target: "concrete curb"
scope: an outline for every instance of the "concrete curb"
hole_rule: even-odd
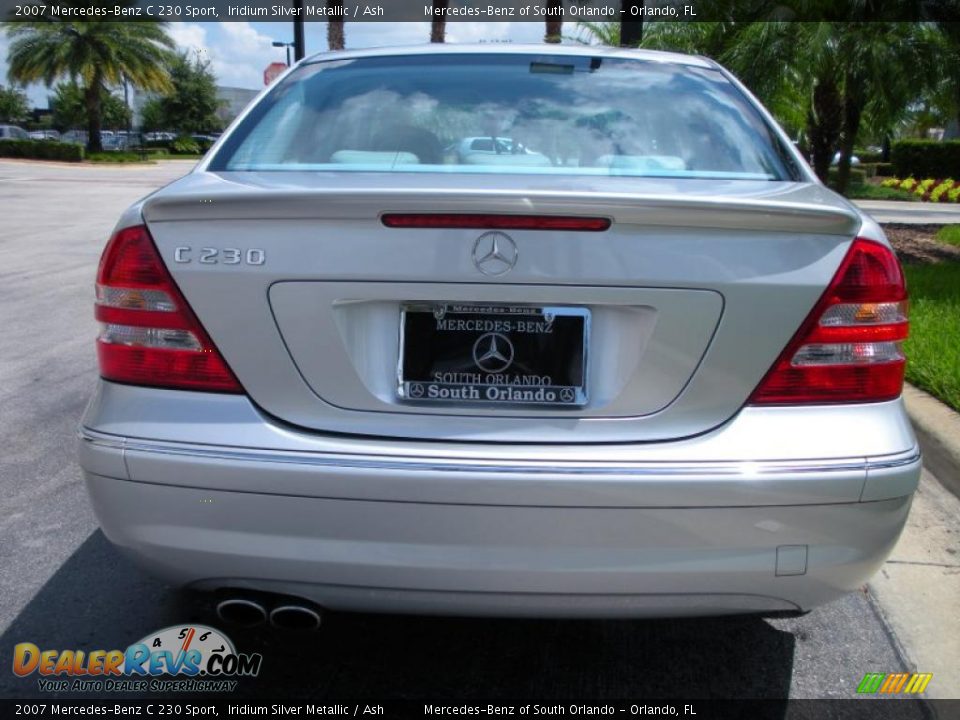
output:
[[[905,384],[903,394],[906,408],[914,427],[923,453],[923,464],[949,491],[960,498],[960,414],[927,393],[909,384]]]

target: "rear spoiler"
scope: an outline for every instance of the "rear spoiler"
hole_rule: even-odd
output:
[[[374,220],[387,213],[477,213],[536,215],[584,215],[608,217],[616,224],[808,233],[852,237],[859,231],[862,221],[857,211],[828,190],[816,184],[797,184],[768,193],[701,195],[526,189],[487,189],[438,187],[408,188],[328,187],[306,188],[302,185],[231,183],[215,175],[200,173],[184,179],[182,193],[168,192],[145,199],[142,212],[146,222],[279,219]],[[272,177],[277,180],[282,173],[273,173]]]

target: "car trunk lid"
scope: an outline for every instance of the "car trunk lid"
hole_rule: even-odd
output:
[[[294,424],[323,431],[402,437],[560,442],[571,429],[581,441],[665,440],[700,433],[727,420],[744,402],[819,297],[860,225],[857,214],[841,200],[817,184],[689,179],[498,177],[496,189],[482,176],[394,176],[358,173],[198,173],[192,174],[143,204],[143,215],[177,283],[245,389],[264,411]],[[585,402],[566,405],[423,401],[403,395],[401,345],[404,311],[420,308],[440,315],[465,308],[575,310],[587,316]],[[385,227],[383,214],[477,213],[494,215],[609,218],[607,231],[507,229],[504,233],[517,251],[515,261],[504,273],[486,275],[478,265],[477,247],[484,228],[442,227]]]

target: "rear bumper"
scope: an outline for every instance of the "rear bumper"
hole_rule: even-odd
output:
[[[921,463],[910,433],[896,452],[875,456],[763,458],[763,450],[737,460],[692,452],[695,447],[710,448],[717,438],[658,445],[563,447],[406,443],[310,436],[281,427],[258,414],[259,429],[245,427],[242,399],[103,385],[84,419],[79,450],[94,508],[107,537],[165,579],[202,588],[241,587],[300,595],[332,609],[498,615],[629,616],[791,611],[809,608],[855,589],[874,573],[892,549],[905,522]],[[170,434],[190,431],[178,423],[159,430],[157,396],[193,406],[192,422],[205,426],[190,438],[173,439]],[[872,407],[874,422],[899,423],[900,403]],[[130,407],[140,418],[125,435],[112,432]],[[776,437],[780,429],[766,413],[764,430]],[[249,444],[253,436],[263,441],[273,432],[273,448]],[[162,440],[137,436],[150,427]],[[744,420],[747,410],[717,434]],[[218,434],[232,444],[207,442]],[[674,461],[658,455],[672,449]]]

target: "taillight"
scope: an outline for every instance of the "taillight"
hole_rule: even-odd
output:
[[[166,268],[145,226],[135,226],[118,231],[110,240],[101,257],[97,278],[95,315],[101,326],[97,344],[100,373],[105,379],[131,384],[204,391],[239,393],[243,390],[185,300]]]
[[[858,237],[850,248],[827,290],[749,400],[750,404],[807,404],[845,402],[873,402],[894,399],[901,394],[905,365],[902,343],[908,336],[908,306],[905,280],[897,259],[889,247]]]

